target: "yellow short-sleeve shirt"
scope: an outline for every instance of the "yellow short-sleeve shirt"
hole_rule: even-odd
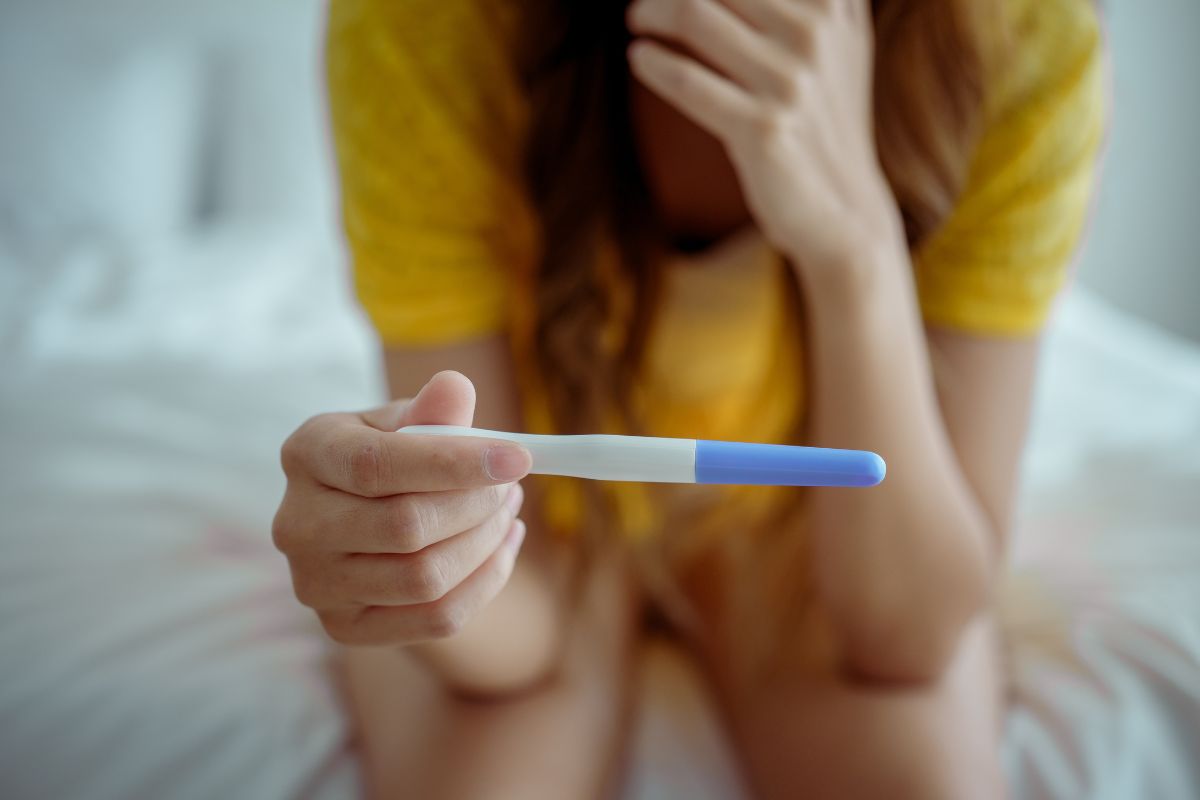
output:
[[[359,297],[386,345],[430,347],[508,331],[532,314],[529,284],[538,253],[538,224],[525,193],[522,172],[529,111],[513,59],[516,5],[475,0],[334,0],[330,9],[327,61],[331,116],[341,183],[343,216]],[[1038,330],[1065,280],[1089,207],[1096,157],[1105,129],[1104,59],[1100,24],[1090,0],[1007,0],[1013,50],[987,85],[983,130],[960,203],[944,225],[913,254],[917,292],[926,321],[980,335],[1022,337]],[[782,441],[791,436],[803,405],[800,325],[787,296],[785,267],[744,241],[722,244],[723,257],[744,258],[747,268],[670,271],[638,394],[650,433],[694,438]],[[627,530],[644,533],[655,523],[644,493],[635,486],[618,486],[615,493]],[[550,518],[570,525],[570,493],[564,485]],[[526,399],[532,429],[547,429],[537,397]],[[766,503],[773,493],[753,488],[742,493],[747,500]]]
[[[393,344],[436,345],[502,331],[507,321],[513,273],[530,266],[536,249],[536,226],[521,185],[527,105],[515,72],[507,32],[514,29],[508,4],[473,0],[336,0],[329,9],[326,62],[330,110],[340,179],[343,222],[352,258],[358,295],[384,342]]]

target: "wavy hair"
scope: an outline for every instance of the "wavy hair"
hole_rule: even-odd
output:
[[[524,75],[534,102],[526,165],[529,191],[542,227],[542,247],[536,285],[536,358],[555,424],[562,432],[594,431],[613,410],[634,430],[639,423],[630,410],[629,395],[657,304],[660,278],[655,260],[646,256],[657,225],[638,164],[630,117],[626,49],[630,39],[624,23],[625,0],[586,2],[549,0],[537,9],[536,40]],[[984,91],[983,19],[999,19],[986,8],[998,0],[877,0],[873,3],[875,44],[874,119],[878,156],[902,215],[910,247],[916,248],[950,214],[962,189],[976,139]],[[601,243],[608,239],[617,247],[620,276],[632,289],[633,307],[617,349],[603,346],[613,298],[596,263]]]
[[[630,39],[624,20],[626,0],[582,2],[547,0],[530,29],[537,39],[525,74],[533,104],[527,163],[528,188],[542,226],[542,248],[536,283],[535,362],[555,427],[563,433],[597,431],[615,416],[633,433],[643,429],[631,401],[640,361],[654,320],[661,284],[659,263],[650,255],[662,238],[640,170],[632,130],[626,52]],[[909,246],[915,250],[951,213],[963,188],[979,130],[984,97],[986,43],[1005,39],[981,26],[1000,24],[999,0],[877,0],[873,4],[875,53],[874,122],[878,156],[901,213]],[[685,626],[693,616],[676,579],[679,565],[704,547],[697,535],[656,542],[657,556],[639,547],[643,576],[663,607]],[[616,246],[618,278],[631,289],[632,305],[614,346],[610,328],[614,310],[611,278],[597,267],[604,246]],[[584,540],[594,544],[614,518],[596,486],[585,481],[589,505]],[[782,571],[761,582],[773,602],[797,583]],[[806,537],[791,537],[791,556],[772,560],[775,565],[806,558]],[[787,530],[787,508],[773,521],[775,530]]]

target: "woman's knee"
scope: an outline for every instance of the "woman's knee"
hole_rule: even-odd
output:
[[[885,759],[873,766],[863,765],[875,773],[870,790],[857,796],[865,797],[888,797],[897,800],[959,800],[966,797],[975,800],[999,800],[1005,796],[1003,779],[996,759],[981,759],[959,751],[954,742],[944,739],[904,758]]]

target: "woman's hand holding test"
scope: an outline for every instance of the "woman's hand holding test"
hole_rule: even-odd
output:
[[[526,529],[518,517],[524,494],[519,482],[531,466],[530,454],[518,445],[478,439],[413,437],[392,433],[400,426],[412,424],[471,424],[475,393],[463,377],[444,373],[435,376],[413,400],[400,400],[365,413],[324,414],[308,420],[283,445],[281,459],[289,484],[272,529],[276,546],[288,557],[297,598],[317,612],[328,634],[343,644],[401,644],[453,636],[507,584]]]

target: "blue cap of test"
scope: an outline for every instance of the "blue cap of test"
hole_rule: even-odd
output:
[[[812,447],[703,440],[696,440],[695,461],[695,483],[760,485],[865,487],[877,485],[884,479],[887,466],[879,455],[869,451],[833,449]]]

